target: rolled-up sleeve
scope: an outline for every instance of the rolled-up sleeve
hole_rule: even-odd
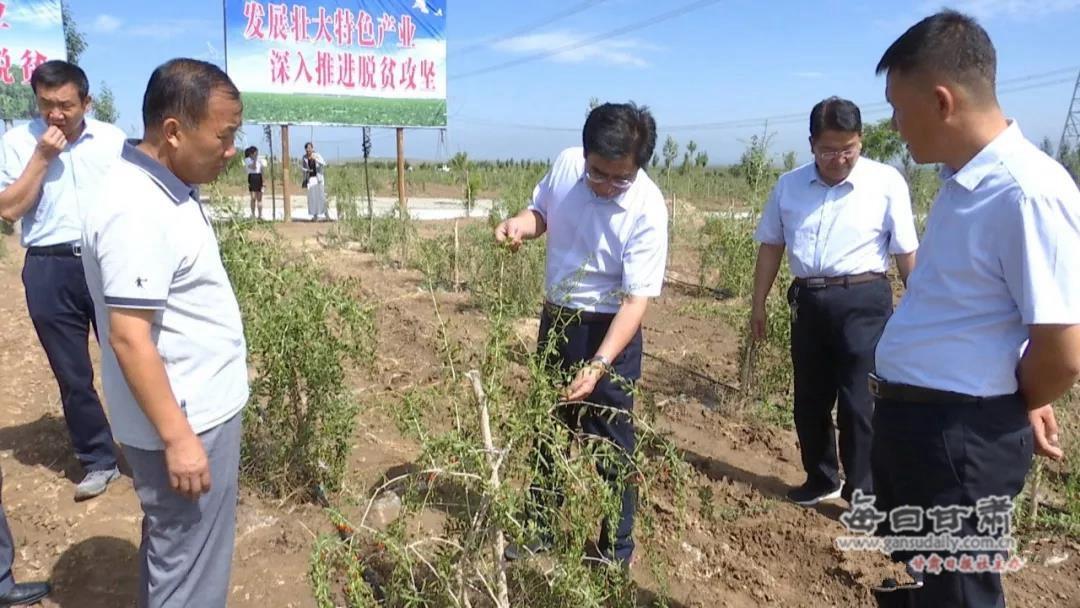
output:
[[[1000,249],[999,257],[1007,286],[1020,312],[1024,324],[1080,324],[1080,255],[1080,197],[1061,198],[1045,197],[1026,197],[1017,205],[1009,207],[1009,215],[1001,224],[1002,238],[998,240]]]

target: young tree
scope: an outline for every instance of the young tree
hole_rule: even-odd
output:
[[[797,164],[796,155],[795,151],[789,151],[784,154],[783,161],[783,169],[785,173],[794,170]]]
[[[114,124],[118,121],[118,112],[115,106],[115,99],[113,93],[106,83],[102,82],[99,92],[93,96],[93,103],[92,101],[94,119]]]
[[[862,139],[863,154],[871,159],[886,163],[901,157],[905,151],[905,145],[898,132],[891,127],[891,119],[884,119],[876,123],[864,127]]]
[[[665,172],[669,172],[679,152],[679,146],[677,142],[673,137],[669,135],[666,140],[663,149],[664,168]]]
[[[67,59],[70,63],[77,64],[82,54],[88,46],[84,35],[78,28],[76,23],[71,15],[70,7],[68,2],[64,0],[61,5],[62,20],[62,24],[64,32],[67,55]]]
[[[1039,146],[1042,151],[1049,156],[1054,157],[1054,146],[1051,140],[1048,136],[1045,136]]]

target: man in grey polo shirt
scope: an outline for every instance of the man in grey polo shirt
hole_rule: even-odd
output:
[[[242,409],[248,398],[246,350],[238,304],[223,266],[213,229],[192,185],[214,180],[235,153],[234,136],[243,119],[239,92],[225,73],[211,63],[177,58],[158,67],[151,77],[143,100],[144,141],[127,143],[108,177],[101,201],[87,217],[83,237],[83,259],[103,338],[103,382],[115,434],[132,468],[136,491],[144,510],[139,605],[154,608],[225,607],[233,552]]]

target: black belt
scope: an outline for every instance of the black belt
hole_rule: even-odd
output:
[[[879,272],[866,272],[861,274],[832,277],[822,277],[796,278],[794,281],[797,286],[808,288],[821,288],[831,286],[848,286],[886,279],[886,274]]]
[[[544,309],[546,313],[555,318],[569,319],[576,318],[580,323],[609,322],[615,317],[615,313],[608,313],[592,311],[587,311],[555,305],[549,302],[544,302]]]
[[[889,382],[872,373],[868,377],[869,390],[875,398],[892,401],[926,404],[950,403],[959,404],[973,404],[1008,397],[1012,395],[1002,395],[987,397],[981,397],[955,392]]]
[[[45,246],[34,246],[27,248],[27,255],[32,256],[48,256],[71,257],[81,257],[82,254],[81,243],[68,243]]]

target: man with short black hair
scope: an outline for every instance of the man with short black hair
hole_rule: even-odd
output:
[[[789,499],[805,507],[840,496],[849,501],[856,489],[870,494],[873,485],[870,466],[873,402],[865,381],[872,368],[874,349],[892,309],[892,290],[886,274],[893,254],[901,279],[905,281],[915,262],[917,242],[907,183],[895,168],[860,156],[862,124],[859,108],[848,100],[832,97],[815,104],[810,115],[810,146],[815,160],[781,176],[765,206],[754,238],[760,243],[756,264],[750,325],[753,339],[762,340],[767,333],[766,301],[786,249],[794,280],[786,295],[791,309],[791,354],[794,371],[794,416],[806,481],[788,493]],[[839,435],[839,460],[833,417],[834,404]],[[839,479],[841,461],[846,480]]]
[[[876,351],[876,374],[869,380],[875,396],[873,467],[877,509],[884,512],[903,506],[915,507],[928,514],[916,536],[947,532],[955,536],[1002,537],[1008,530],[984,525],[983,508],[989,500],[1011,500],[1022,490],[1034,451],[1054,459],[1062,457],[1052,403],[1066,393],[1080,376],[1080,192],[1064,169],[1025,138],[1016,123],[1006,118],[995,97],[996,52],[987,33],[972,17],[944,10],[917,23],[891,44],[876,68],[887,75],[886,96],[893,108],[893,122],[917,163],[941,163],[943,183],[929,214],[919,261],[903,300],[887,325]],[[1000,574],[992,569],[946,567],[938,574],[926,573],[921,586],[897,591],[893,584],[878,594],[881,605],[993,607],[1005,606]],[[942,530],[934,508],[968,510],[954,528]],[[985,551],[955,556],[960,564],[1006,557],[1006,552]],[[918,555],[894,552],[893,557],[919,571]],[[878,529],[879,534],[896,535],[887,518]]]
[[[210,218],[201,205],[194,185],[212,182],[236,153],[234,139],[243,117],[239,92],[226,74],[214,64],[188,59],[174,59],[157,68],[150,78],[143,101],[144,140],[128,142],[111,172],[102,200],[88,216],[84,228],[84,262],[102,333],[102,376],[116,435],[132,468],[136,492],[143,510],[139,606],[154,608],[226,606],[234,542],[242,411],[249,395],[245,343],[238,304],[225,271]]]
[[[535,189],[529,208],[497,225],[495,239],[516,250],[523,241],[546,235],[546,300],[541,318],[539,352],[544,353],[550,335],[562,334],[552,366],[568,372],[584,364],[566,389],[560,412],[565,425],[614,444],[621,454],[620,462],[598,465],[599,471],[621,498],[619,521],[604,521],[598,547],[603,558],[629,566],[634,548],[632,535],[637,493],[631,464],[635,447],[635,431],[632,417],[633,383],[641,378],[642,322],[650,299],[661,294],[667,254],[667,211],[663,195],[644,170],[654,151],[656,136],[655,121],[647,109],[631,104],[604,104],[591,111],[583,127],[583,147],[564,150]],[[548,549],[552,541],[550,518],[534,514],[545,536],[525,547],[511,546],[506,553],[510,560]],[[541,483],[532,489],[536,503],[548,503],[544,495],[561,495],[559,488],[540,488],[550,474],[554,456],[540,444]]]
[[[76,501],[101,495],[119,475],[111,430],[93,383],[93,371],[88,342],[94,311],[79,257],[82,219],[94,205],[109,167],[118,158],[125,136],[117,127],[86,116],[91,104],[86,75],[80,67],[57,59],[39,65],[30,77],[40,116],[7,132],[3,137],[3,161],[0,165],[0,217],[9,222],[21,220],[22,244],[27,250],[22,276],[28,311],[58,384],[65,420],[77,458],[86,474],[75,490]]]

